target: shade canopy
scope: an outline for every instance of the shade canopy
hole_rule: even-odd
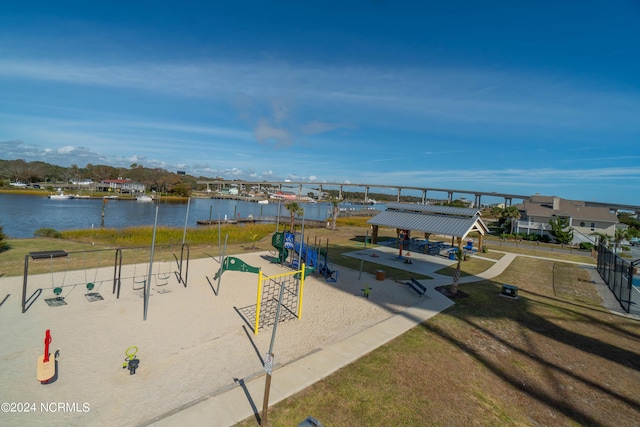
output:
[[[488,228],[481,218],[479,209],[402,203],[389,203],[386,210],[367,221],[370,225],[388,227],[456,237],[463,239],[471,232],[477,232],[481,235],[488,233]]]

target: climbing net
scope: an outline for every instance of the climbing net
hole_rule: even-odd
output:
[[[283,288],[279,321],[282,322],[297,318],[301,318],[302,310],[302,301],[304,285],[304,278],[303,269],[270,277],[260,274],[259,279],[258,296],[255,313],[255,320],[254,333],[257,334],[260,329],[266,328],[274,326],[275,322],[281,287]]]

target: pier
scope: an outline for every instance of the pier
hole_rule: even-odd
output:
[[[211,226],[220,224],[223,225],[228,225],[266,223],[278,223],[278,217],[274,216],[263,216],[261,217],[248,217],[228,219],[220,219],[198,220],[196,221],[199,226]],[[326,227],[327,221],[305,219],[303,224],[307,227]],[[279,218],[279,224],[290,224],[290,217],[284,215]],[[303,221],[301,218],[295,218],[294,221],[295,225],[301,226]]]

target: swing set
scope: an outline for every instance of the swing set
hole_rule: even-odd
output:
[[[51,289],[53,296],[44,300],[51,306],[59,306],[67,304],[65,300],[72,290],[81,285],[85,287],[87,292],[85,296],[89,302],[99,301],[104,299],[98,291],[104,282],[113,281],[113,292],[119,299],[120,285],[120,279],[122,260],[122,250],[118,249],[105,249],[69,252],[57,250],[55,251],[33,252],[25,256],[24,263],[22,299],[22,313],[24,313],[42,293],[44,289]],[[51,288],[38,288],[28,297],[28,286],[30,259],[35,262],[49,261],[49,274],[51,278]],[[82,259],[81,268],[78,264],[78,270],[84,270],[84,281],[80,283],[67,283],[67,272],[71,270],[72,263],[77,264],[76,259]],[[110,266],[114,266],[112,278],[98,278],[98,269]],[[114,259],[113,264],[103,259],[103,254],[114,251]],[[96,266],[89,267],[89,258],[96,258]],[[94,269],[93,278],[90,278],[89,269]],[[56,281],[59,276],[62,271],[62,276],[59,282]],[[63,295],[64,289],[68,287],[68,292]],[[58,262],[61,257],[65,259]]]
[[[152,278],[150,284],[155,284],[155,290],[160,293],[169,293],[163,287],[169,284],[169,280],[172,272],[171,269],[172,261],[166,261],[167,255],[162,255],[162,251],[168,251],[174,245],[156,245],[155,249],[159,250],[160,254],[158,257],[161,260],[154,260],[152,268]],[[189,257],[189,247],[186,243],[181,245],[180,260],[174,252],[170,255],[176,260],[177,268],[174,272],[177,282],[182,284],[185,288],[187,284]],[[136,291],[144,290],[149,279],[148,271],[138,272],[139,264],[135,262],[134,267],[132,280],[133,284],[132,289]],[[130,249],[149,249],[148,248],[127,248]],[[149,263],[143,264],[148,267]]]

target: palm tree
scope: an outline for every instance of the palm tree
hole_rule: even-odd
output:
[[[285,208],[290,212],[290,232],[293,233],[294,231],[294,219],[296,215],[300,216],[304,215],[304,209],[296,202],[289,202],[285,204]]]
[[[513,234],[514,230],[514,221],[521,218],[520,212],[517,207],[513,206],[506,206],[503,210],[501,215],[501,219],[503,226],[508,223],[510,227],[510,233]]]
[[[617,253],[618,249],[621,244],[622,241],[627,239],[629,234],[627,229],[621,229],[617,228],[616,227],[615,232],[613,239],[615,245],[614,248],[614,253]]]
[[[601,243],[607,247],[610,236],[604,233],[599,232],[590,233],[592,234],[590,235],[593,236],[597,237],[597,239],[596,246],[600,244]]]

